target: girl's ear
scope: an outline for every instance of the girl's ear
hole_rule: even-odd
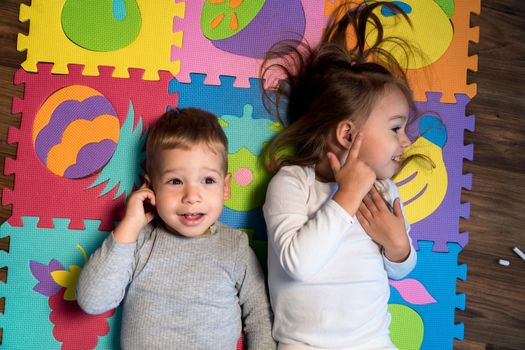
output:
[[[340,122],[337,126],[336,133],[336,137],[337,141],[342,148],[348,150],[352,144],[354,137],[357,132],[357,128],[353,122],[349,120],[345,120]]]

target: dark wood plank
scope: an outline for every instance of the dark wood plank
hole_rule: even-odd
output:
[[[11,115],[11,104],[13,96],[23,97],[23,86],[15,86],[13,83],[14,72],[20,67],[20,63],[25,59],[25,53],[18,52],[16,49],[16,39],[18,33],[28,33],[28,24],[19,22],[18,19],[18,13],[21,1],[7,0],[0,2],[0,188],[12,188],[14,179],[12,175],[4,176],[4,161],[5,157],[16,158],[16,145],[11,145],[7,144],[7,133],[9,127],[19,127],[20,117]],[[11,210],[10,206],[0,206],[0,222],[4,222],[11,214]],[[0,255],[5,253],[1,251],[8,249],[8,240],[0,240]],[[2,197],[2,191],[0,191],[0,200]]]
[[[482,0],[481,16],[474,16],[472,22],[480,25],[480,43],[472,46],[471,51],[477,53],[479,62],[478,72],[469,74],[469,80],[478,84],[478,94],[468,106],[467,112],[476,115],[476,129],[474,133],[465,133],[466,143],[474,143],[474,162],[465,162],[464,171],[473,173],[473,190],[463,192],[462,200],[471,203],[471,220],[461,222],[461,229],[470,232],[470,241],[460,256],[460,262],[468,264],[468,281],[458,283],[458,290],[467,293],[467,307],[464,313],[458,311],[456,320],[465,324],[465,338],[486,345],[486,349],[525,349],[525,263],[511,250],[515,245],[525,251],[525,238],[522,225],[525,214],[525,45],[523,38],[525,31],[525,9],[519,1],[496,1]],[[510,261],[512,265],[505,267],[497,264],[500,257]]]

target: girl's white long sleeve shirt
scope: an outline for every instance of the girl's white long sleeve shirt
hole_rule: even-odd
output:
[[[390,319],[388,304],[390,293],[388,278],[401,279],[416,266],[417,256],[412,244],[409,257],[401,263],[390,262],[385,256],[382,247],[373,241],[357,220],[331,199],[337,188],[337,183],[324,183],[316,180],[313,167],[285,166],[270,181],[263,210],[268,232],[268,277],[270,297],[274,314],[273,337],[283,344],[305,344],[313,347],[336,348],[360,346],[374,340],[388,339]],[[387,189],[391,204],[400,195],[393,181],[387,180]],[[410,226],[405,220],[408,233]]]

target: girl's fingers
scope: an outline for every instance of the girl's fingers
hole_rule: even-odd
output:
[[[369,192],[376,207],[381,208],[386,208],[386,205],[383,199],[375,187],[376,186],[372,186],[371,190]]]
[[[378,210],[378,209],[375,202],[370,195],[365,195],[362,201],[363,204],[367,209],[370,213],[375,212]]]
[[[341,164],[335,154],[331,152],[328,152],[327,155],[330,165],[334,174],[338,173],[341,168]]]
[[[366,232],[366,228],[370,227],[369,226],[369,223],[365,216],[361,211],[361,209],[360,208],[356,214],[355,214],[357,219],[361,225],[365,230]]]
[[[400,199],[399,197],[395,199],[393,205],[393,212],[396,217],[403,217],[403,213],[401,208]]]
[[[347,159],[357,159],[359,154],[361,145],[363,140],[363,134],[360,132],[359,132],[356,137],[354,141],[350,147],[349,153]]]
[[[361,203],[359,207],[358,212],[365,218],[373,217],[372,213],[368,207],[363,203]]]

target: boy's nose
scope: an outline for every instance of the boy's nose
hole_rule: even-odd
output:
[[[191,185],[187,185],[184,192],[183,201],[189,203],[195,203],[200,201],[200,195],[198,190],[196,186]]]

